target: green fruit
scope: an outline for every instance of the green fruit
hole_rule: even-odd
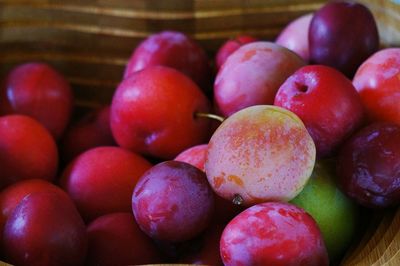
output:
[[[339,258],[348,247],[356,231],[357,220],[359,213],[358,206],[345,196],[337,187],[335,183],[335,175],[331,162],[318,162],[315,166],[311,178],[301,193],[294,199],[290,202],[306,210],[316,221],[321,231],[331,260]]]

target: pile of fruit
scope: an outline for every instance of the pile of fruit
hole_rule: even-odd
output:
[[[151,35],[134,50],[110,105],[92,111],[72,122],[73,97],[71,89],[63,76],[46,64],[33,62],[16,66],[0,84],[0,208],[1,260],[17,265],[132,265],[156,263],[177,263],[221,265],[325,265],[338,263],[348,248],[359,224],[359,210],[397,206],[400,202],[400,48],[379,49],[379,35],[374,17],[365,6],[351,2],[329,2],[314,13],[295,20],[284,29],[275,42],[262,41],[250,36],[239,36],[223,44],[216,55],[213,69],[204,50],[192,39],[180,32],[167,31]]]

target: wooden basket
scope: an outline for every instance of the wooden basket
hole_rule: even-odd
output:
[[[317,9],[327,1],[315,0],[191,0],[112,0],[0,0],[0,76],[19,63],[35,60],[48,62],[65,74],[73,86],[77,105],[83,107],[93,107],[100,104],[109,103],[114,90],[121,79],[125,64],[133,49],[141,39],[152,33],[166,29],[172,29],[182,31],[191,35],[201,43],[211,55],[224,40],[240,33],[248,33],[271,41],[285,25],[294,18]],[[358,246],[350,250],[342,265],[400,265],[400,211],[388,210],[371,223],[371,227]],[[390,0],[360,0],[372,10],[378,23],[382,44],[386,46],[400,45],[400,1]]]

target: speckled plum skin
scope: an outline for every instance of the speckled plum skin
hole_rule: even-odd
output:
[[[181,152],[174,160],[188,163],[198,168],[203,171],[204,171],[204,165],[205,163],[208,146],[208,144],[200,144],[202,145],[197,145],[185,150],[185,151]]]
[[[384,122],[377,122],[362,129],[344,144],[338,158],[337,167],[338,182],[343,191],[351,198],[363,206],[375,208],[383,208],[398,205],[400,201],[400,125]]]
[[[68,83],[64,77],[54,69],[48,65],[43,63],[26,63],[18,66],[11,70],[5,81],[0,87],[0,112],[2,115],[7,114],[22,114],[30,116],[37,120],[47,128],[53,136],[57,139],[62,135],[70,119],[73,106],[73,96],[72,91]]]
[[[90,221],[97,217],[110,213],[117,212],[129,212],[131,209],[130,200],[134,188],[141,175],[151,167],[150,163],[139,155],[133,153],[119,147],[97,147],[89,150],[80,155],[68,165],[62,174],[60,181],[61,186],[72,198],[85,221]]]
[[[146,234],[155,239],[163,241],[176,242],[181,242],[192,238],[204,230],[208,225],[214,210],[214,199],[212,191],[203,172],[197,168],[187,163],[175,161],[167,161],[154,166],[141,177],[136,186],[132,196],[132,207],[136,220],[140,227]]]
[[[161,66],[153,66],[133,74],[119,85],[114,95],[111,107],[111,130],[116,141],[119,145],[132,151],[164,159],[172,159],[184,150],[192,146],[207,142],[210,134],[210,120],[206,118],[195,118],[195,112],[209,113],[211,104],[197,85],[184,75],[173,69]]]
[[[305,62],[296,54],[288,49],[274,43],[268,42],[255,42],[244,45],[232,54],[228,58],[217,74],[214,85],[214,99],[218,109],[223,116],[228,116],[246,107],[262,104],[272,104],[276,93],[279,88],[286,79],[299,68],[305,65]]]
[[[45,127],[34,119],[24,115],[8,115],[0,117],[0,182],[0,189],[9,185],[25,179],[42,179],[50,181],[54,179],[56,175],[58,164],[58,151],[54,139]]]
[[[212,136],[209,145],[205,167],[208,180],[215,192],[222,197],[231,201],[239,195],[242,199],[245,206],[268,201],[288,201],[295,197],[302,189],[311,175],[315,162],[316,152],[314,143],[301,120],[293,113],[277,106],[259,105],[244,109],[234,114],[225,120]]]
[[[348,77],[352,78],[358,67],[371,55],[379,49],[379,36],[377,26],[373,16],[369,9],[362,4],[351,1],[331,1],[326,4],[314,14],[309,30],[309,39],[310,59],[311,63],[327,65],[336,68]]]
[[[363,63],[357,71],[352,82],[360,95],[367,115],[370,121],[383,121],[392,122],[400,125],[400,52],[400,48],[387,48],[389,49],[384,49],[374,54]]]
[[[89,241],[88,252],[85,265],[92,266],[138,265],[157,263],[161,263],[161,258],[156,246],[147,235],[142,232],[138,226],[132,213],[124,213],[122,212],[109,214],[99,217],[87,226],[87,230]],[[117,250],[118,254],[115,253]]]
[[[300,117],[315,142],[318,157],[324,157],[332,154],[342,141],[361,125],[364,115],[363,106],[360,98],[356,90],[350,81],[340,72],[330,67],[319,65],[311,65],[303,67],[290,76],[279,89],[275,98],[274,105],[282,107],[291,111]]]
[[[64,162],[68,162],[83,152],[92,148],[103,146],[112,146],[116,145],[110,127],[110,106],[104,106],[88,113],[66,130],[66,131],[61,140],[60,147],[61,158]]]
[[[58,193],[50,192],[38,192],[26,196],[16,208],[9,218],[5,226],[2,243],[4,252],[8,262],[14,265],[44,266],[45,265],[83,265],[87,250],[87,238],[85,225],[77,210],[70,199]]]
[[[222,260],[226,266],[264,265],[285,266],[324,266],[329,264],[327,252],[320,232],[317,225],[310,215],[301,209],[293,205],[286,203],[270,202],[256,205],[247,209],[234,218],[224,229],[220,242],[220,249]]]
[[[259,40],[249,35],[241,35],[229,40],[228,40],[223,44],[222,45],[217,52],[215,59],[216,69],[219,70],[229,56],[235,51],[245,44],[257,41]]]
[[[206,53],[196,42],[183,33],[172,31],[164,31],[152,35],[139,44],[133,53],[126,67],[124,74],[124,78],[128,78],[131,74],[135,72],[151,66],[161,65],[173,68],[183,73],[189,77],[201,87],[205,90],[207,90],[210,83],[211,70]]]
[[[309,62],[309,50],[308,33],[311,20],[312,20],[313,14],[306,14],[294,20],[285,27],[281,32],[277,38],[275,42],[280,45],[285,47],[293,51],[303,58],[305,62]]]

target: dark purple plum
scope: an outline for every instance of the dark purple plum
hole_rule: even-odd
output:
[[[340,153],[337,168],[337,172],[340,186],[347,195],[362,205],[368,207],[381,208],[399,204],[400,198],[400,126],[394,124],[381,122],[372,124],[362,129],[344,144]]]
[[[310,59],[312,63],[327,65],[335,68],[339,70],[349,77],[352,77],[359,66],[365,60],[379,48],[379,37],[376,23],[372,14],[367,7],[358,3],[342,1],[332,1],[325,5],[319,10],[315,14],[311,22],[309,32],[309,37]]]
[[[148,170],[139,180],[134,190],[132,198],[132,206],[134,215],[140,227],[146,234],[155,239],[164,241],[175,242],[180,242],[191,239],[203,231],[210,222],[214,208],[214,200],[213,193],[208,183],[204,172],[193,166],[184,162],[172,161],[166,161],[155,166]]]

